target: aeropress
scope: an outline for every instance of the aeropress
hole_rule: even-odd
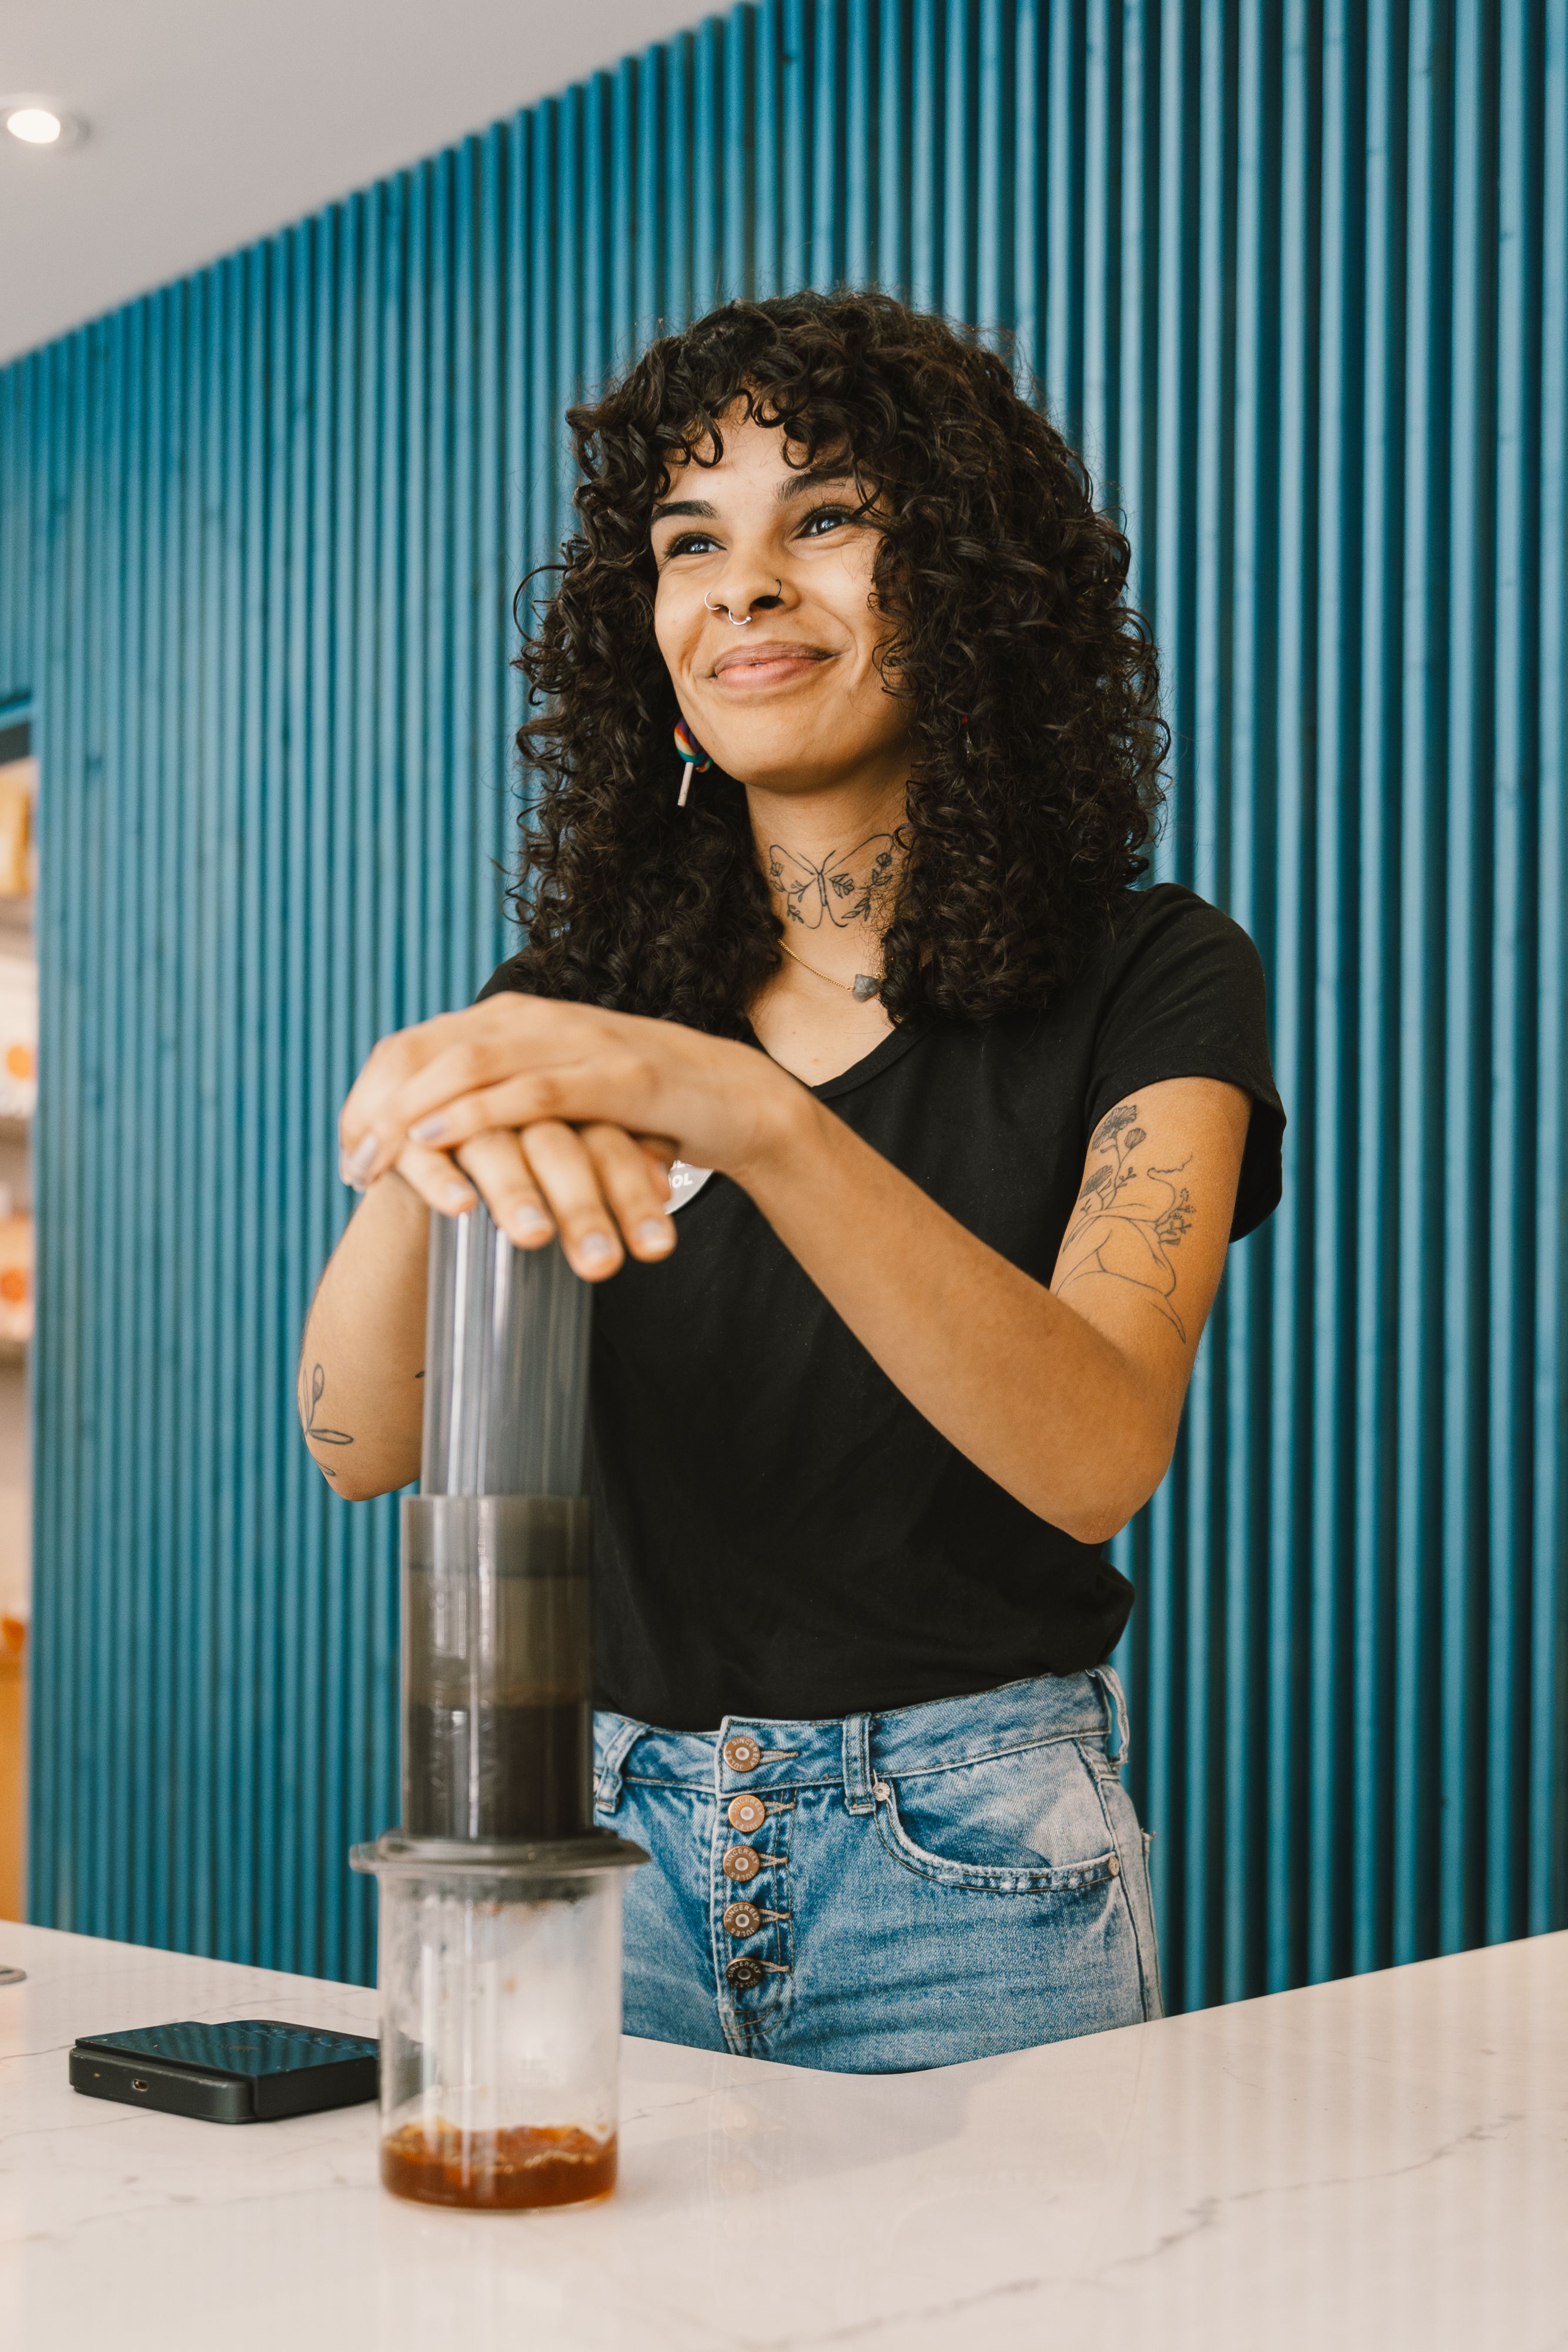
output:
[[[622,1870],[647,1859],[640,1848],[592,1825],[590,1505],[584,1487],[591,1296],[554,1243],[536,1253],[515,1250],[480,1204],[462,1218],[431,1217],[421,1492],[402,1504],[402,1827],[352,1853],[352,1865],[379,1881],[382,2180],[394,2193],[427,2203],[508,2210],[580,2203],[608,2195],[616,2179],[622,1960]]]

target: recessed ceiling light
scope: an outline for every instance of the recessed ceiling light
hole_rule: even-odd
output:
[[[72,144],[83,128],[78,120],[47,100],[32,97],[19,97],[0,102],[0,120],[10,135],[24,144],[38,148],[57,148]]]

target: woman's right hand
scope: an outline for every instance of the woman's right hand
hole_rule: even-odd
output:
[[[587,1282],[601,1282],[630,1256],[655,1262],[675,1249],[667,1170],[677,1156],[744,1180],[779,1136],[781,1108],[805,1094],[766,1054],[674,1024],[524,995],[501,995],[385,1036],[370,1053],[338,1119],[344,1181],[361,1192],[392,1170],[443,1216],[462,1216],[478,1195],[518,1249],[538,1249],[558,1232],[573,1269]]]
[[[392,1163],[397,1174],[442,1214],[465,1214],[482,1196],[495,1221],[518,1247],[540,1248],[559,1234],[569,1260],[582,1279],[598,1281],[619,1270],[627,1252],[645,1262],[657,1262],[673,1249],[676,1236],[667,1209],[674,1147],[663,1139],[630,1136],[624,1129],[601,1121],[579,1128],[556,1120],[538,1120],[518,1130],[484,1129],[447,1153],[430,1146],[406,1144]]]
[[[674,1247],[665,1170],[675,1156],[747,1182],[786,1150],[799,1107],[814,1108],[804,1089],[760,1052],[676,1024],[521,994],[504,994],[393,1034],[374,1047],[345,1104],[339,1129],[345,1181],[362,1190],[392,1168],[440,1213],[461,1214],[478,1189],[505,1231],[523,1247],[538,1245],[558,1227],[571,1265],[587,1280],[614,1273],[626,1255],[655,1261]]]

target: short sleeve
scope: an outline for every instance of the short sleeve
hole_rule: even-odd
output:
[[[480,1003],[497,994],[509,992],[528,992],[528,984],[523,970],[524,958],[519,955],[505,960],[494,971],[478,992],[475,1003]]]
[[[1184,1077],[1208,1077],[1236,1086],[1251,1098],[1252,1112],[1239,1184],[1230,1238],[1239,1240],[1265,1220],[1281,1199],[1284,1110],[1275,1086],[1268,1041],[1266,990],[1261,960],[1250,938],[1233,919],[1179,885],[1161,885],[1137,894],[1109,953],[1099,1006],[1086,1110],[1089,1132],[1115,1103],[1158,1081]]]

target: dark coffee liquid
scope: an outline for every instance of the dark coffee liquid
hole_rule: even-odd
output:
[[[405,1829],[413,1837],[516,1841],[579,1837],[592,1826],[591,1797],[591,1721],[587,1701],[492,1705],[471,1709],[410,1702],[405,1712]]]
[[[404,2126],[382,2143],[382,2180],[392,2193],[418,2201],[482,2210],[522,2210],[580,2203],[606,2197],[616,2184],[617,2146],[614,2134],[603,2138],[570,2127],[517,2127],[469,2134],[442,2122],[427,2128],[417,2124]]]

